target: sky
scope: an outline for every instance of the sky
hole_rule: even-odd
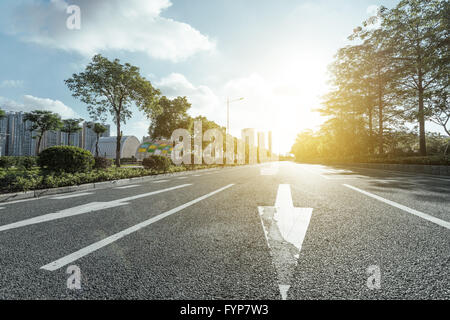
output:
[[[81,72],[97,52],[111,59],[116,58],[139,67],[142,74],[167,97],[186,96],[193,106],[189,112],[192,116],[202,115],[226,127],[226,99],[245,98],[230,105],[230,131],[238,137],[242,128],[254,128],[260,131],[273,130],[275,151],[288,153],[298,132],[307,129],[315,129],[325,120],[314,110],[320,107],[321,96],[327,91],[327,68],[337,50],[349,43],[347,37],[381,5],[391,8],[398,2],[392,0],[172,0],[2,0],[0,4],[0,108],[13,111],[27,111],[42,109],[58,112],[64,118],[79,117],[89,121],[89,115],[84,104],[72,96],[64,81],[74,73]],[[141,138],[147,135],[149,120],[139,110],[133,109],[133,116],[123,127],[123,133]],[[81,20],[80,30],[67,28],[67,8],[73,4],[80,8]]]

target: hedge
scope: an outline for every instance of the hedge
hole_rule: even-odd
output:
[[[143,160],[142,165],[147,169],[152,169],[165,172],[169,169],[172,164],[172,162],[169,158],[162,156],[157,155],[153,155]]]
[[[74,173],[79,172],[87,172],[92,169],[95,163],[93,155],[88,151],[78,147],[72,146],[54,146],[44,150],[39,154],[38,163],[42,168],[49,171]]]

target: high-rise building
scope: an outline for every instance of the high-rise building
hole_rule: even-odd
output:
[[[0,156],[4,156],[6,151],[7,136],[8,132],[7,127],[8,119],[6,115],[5,116],[5,117],[0,119]]]
[[[32,137],[33,133],[28,130],[31,128],[32,123],[28,121],[24,122],[24,114],[21,112],[8,112],[5,118],[0,120],[0,154],[10,156],[30,156],[35,154],[35,141]]]
[[[20,112],[7,112],[5,117],[0,120],[0,156],[6,155],[9,156],[32,156],[36,155],[36,149],[37,139],[32,138],[37,135],[35,131],[31,132],[30,129],[33,124],[29,121],[24,122],[24,113]],[[81,131],[70,134],[70,145],[79,147],[91,151],[96,141],[97,137],[94,131],[92,122],[84,122]],[[69,134],[59,130],[45,132],[41,142],[40,151],[53,146],[62,145],[69,145]],[[99,137],[110,137],[110,125],[104,125],[108,129]]]

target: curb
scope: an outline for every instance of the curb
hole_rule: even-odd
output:
[[[113,180],[79,185],[54,188],[33,190],[24,192],[4,194],[0,195],[0,203],[11,201],[28,199],[33,198],[38,198],[50,195],[69,193],[80,191],[96,189],[103,189],[112,188],[112,187],[130,184],[138,182],[145,182],[165,177],[191,175],[197,172],[203,172],[215,170],[221,170],[225,168],[217,167],[215,168],[202,169],[170,173],[160,174],[148,176],[137,177],[117,180]]]
[[[365,168],[374,169],[389,170],[402,172],[415,173],[425,174],[429,175],[442,176],[446,177],[450,176],[450,166],[436,165],[420,165],[398,164],[385,164],[363,163],[358,164],[352,164],[347,166],[349,166]]]

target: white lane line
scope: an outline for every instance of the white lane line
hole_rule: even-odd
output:
[[[142,222],[106,238],[90,245],[64,257],[50,263],[41,267],[42,270],[54,271],[83,257],[122,238],[137,231],[163,219],[180,211],[195,204],[212,196],[233,186],[233,183],[224,187],[207,194],[184,204],[159,215]]]
[[[203,175],[195,174],[197,175],[192,175],[195,177],[199,177]]]
[[[113,189],[125,189],[138,187],[141,185],[126,185],[128,186],[117,187]]]
[[[410,208],[390,200],[386,199],[374,194],[368,192],[357,188],[350,185],[344,184],[344,186],[366,195],[373,198],[390,205],[417,216],[421,218],[434,223],[445,228],[450,229],[450,222],[445,221],[432,216],[427,214]]]
[[[171,181],[169,180],[159,180],[157,181],[152,182],[154,183],[154,184],[166,182]]]
[[[39,197],[26,199],[20,200],[15,200],[7,202],[2,202],[1,205],[6,205],[20,203],[32,201],[46,199],[50,196],[42,196],[44,197]]]
[[[169,188],[155,191],[147,193],[124,198],[107,202],[94,202],[70,208],[59,211],[55,213],[51,213],[28,219],[5,225],[0,226],[0,232],[8,230],[54,220],[78,215],[82,214],[119,206],[127,205],[129,201],[144,197],[146,197],[157,194],[174,190],[188,186],[192,184],[185,184],[178,186]]]
[[[4,207],[0,207],[0,210],[6,209]]]
[[[187,177],[179,177],[176,179],[180,180],[187,179]]]
[[[85,193],[80,193],[67,195],[52,197],[49,199],[54,200],[60,200],[72,198],[84,196],[93,194],[93,192],[87,192]]]
[[[324,175],[320,175],[321,177],[326,179],[329,180],[358,180],[362,178],[361,176],[347,177],[336,177],[335,175],[332,177],[331,177]]]

